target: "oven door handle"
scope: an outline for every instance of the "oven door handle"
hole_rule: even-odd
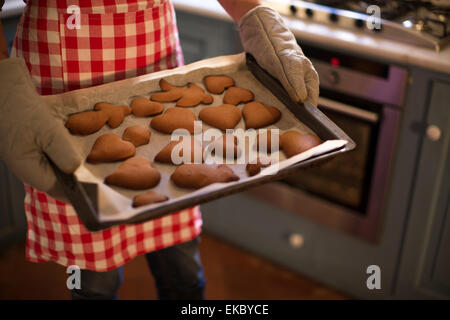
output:
[[[318,105],[327,109],[351,116],[355,118],[361,119],[373,123],[377,123],[379,120],[379,114],[365,110],[349,105],[321,97],[319,96]]]

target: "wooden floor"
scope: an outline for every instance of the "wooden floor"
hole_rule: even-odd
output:
[[[200,249],[207,280],[206,299],[348,299],[349,297],[301,275],[292,272],[222,241],[207,234],[203,234]],[[65,268],[53,263],[44,263],[36,264],[25,261],[24,254],[24,244],[13,246],[0,252],[0,299],[70,299],[70,294],[65,285],[66,279]],[[124,283],[119,292],[119,299],[156,299],[156,294],[153,284],[153,279],[147,267],[145,260],[141,255],[124,266]]]

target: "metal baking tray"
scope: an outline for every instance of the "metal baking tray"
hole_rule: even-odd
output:
[[[294,116],[315,132],[323,141],[338,139],[347,141],[346,145],[339,149],[314,157],[280,170],[274,175],[260,175],[259,179],[244,180],[237,184],[224,185],[221,189],[195,196],[173,203],[166,204],[162,202],[156,208],[152,208],[127,219],[103,221],[99,219],[97,204],[97,185],[93,183],[80,182],[72,175],[65,174],[49,160],[65,194],[75,209],[80,219],[89,231],[99,231],[117,225],[138,223],[158,218],[183,209],[229,195],[240,192],[255,186],[281,179],[300,168],[316,164],[342,153],[355,149],[355,143],[350,137],[317,108],[309,103],[297,103],[293,102],[277,80],[260,67],[252,56],[247,53],[246,58],[247,67],[258,81],[266,88],[270,90],[276,98],[290,110]]]

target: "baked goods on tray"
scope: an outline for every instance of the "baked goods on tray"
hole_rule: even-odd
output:
[[[215,75],[203,77],[203,88],[201,83],[188,83],[183,86],[175,86],[163,78],[159,82],[161,91],[149,92],[148,95],[130,96],[128,105],[116,105],[104,102],[97,102],[92,109],[70,115],[66,122],[67,129],[74,135],[88,136],[102,130],[91,146],[85,161],[95,166],[109,166],[109,173],[101,177],[106,185],[127,190],[143,190],[138,194],[133,193],[131,207],[138,207],[166,201],[172,196],[159,192],[158,185],[165,184],[190,192],[207,186],[214,183],[229,183],[241,179],[233,166],[207,162],[205,157],[206,151],[213,149],[212,155],[227,161],[236,161],[251,146],[259,155],[256,162],[244,162],[242,178],[257,175],[264,168],[274,163],[270,161],[261,161],[263,153],[278,152],[271,146],[278,146],[287,158],[322,143],[316,135],[307,135],[291,130],[278,133],[277,123],[283,115],[278,108],[255,99],[255,95],[251,90],[237,86],[233,78],[226,75]],[[240,149],[237,137],[226,130],[242,128],[246,130],[265,129],[257,132],[255,143]],[[221,134],[206,142],[196,139],[195,121],[205,123]],[[186,139],[172,141],[171,134],[178,129],[183,129],[192,135]],[[140,150],[152,150],[152,157],[140,156]],[[163,179],[161,169],[168,170],[172,172]],[[140,119],[139,125],[129,119]],[[182,161],[174,161],[174,154],[178,157]],[[186,150],[186,141],[191,144]]]

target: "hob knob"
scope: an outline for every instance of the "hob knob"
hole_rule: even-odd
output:
[[[432,141],[437,141],[440,139],[441,135],[441,130],[438,126],[434,125],[429,125],[427,128],[426,133],[427,137]]]
[[[330,71],[327,76],[328,82],[332,84],[338,84],[340,80],[339,75],[336,71]]]
[[[290,5],[290,8],[289,6],[290,12],[293,13],[291,14],[295,16],[297,13],[297,7],[294,5]]]
[[[301,234],[297,233],[293,233],[289,235],[289,242],[292,248],[297,249],[303,246],[304,242],[304,238]]]

